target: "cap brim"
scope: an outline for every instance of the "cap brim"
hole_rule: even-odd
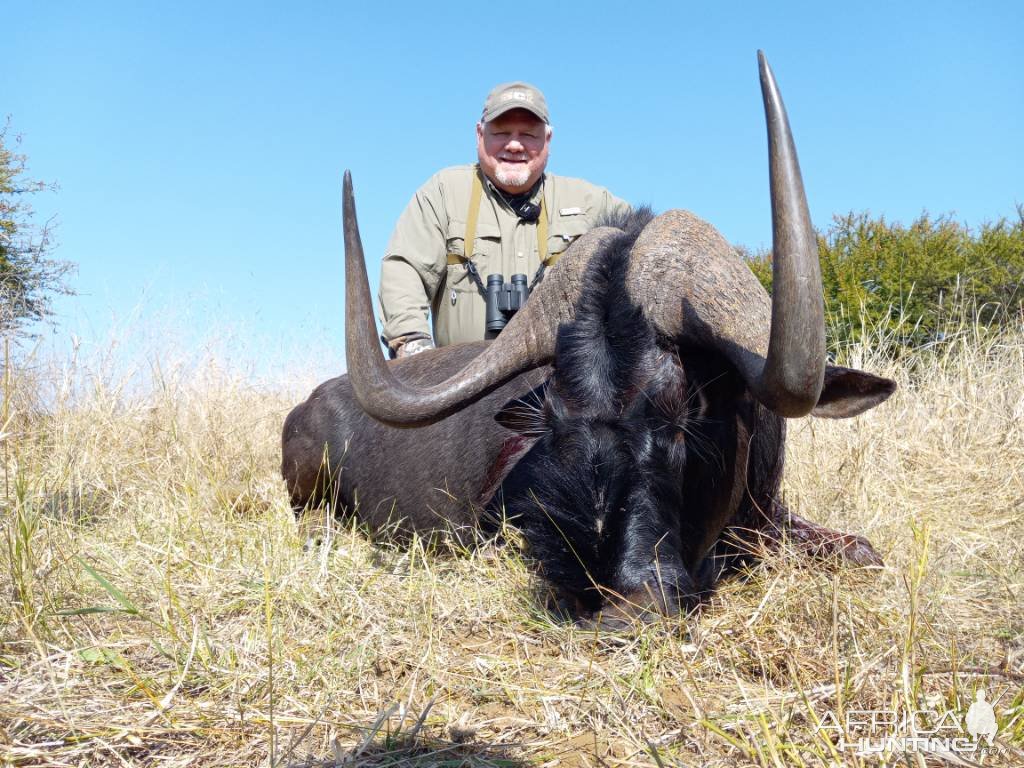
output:
[[[484,122],[488,122],[508,112],[518,109],[524,110],[529,112],[546,124],[548,123],[547,117],[535,108],[523,102],[514,102],[510,103],[505,103],[489,111],[484,112],[482,118]]]

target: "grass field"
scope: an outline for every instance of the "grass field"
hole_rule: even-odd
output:
[[[172,367],[154,358],[143,383],[118,379],[97,363],[11,367],[4,383],[0,635],[0,766],[297,766],[302,765],[533,766],[670,765],[692,766],[1024,765],[1024,329],[996,335],[963,328],[940,345],[893,363],[868,349],[852,348],[843,362],[896,378],[901,388],[887,404],[852,421],[792,421],[784,495],[794,511],[830,526],[866,534],[887,562],[883,569],[827,568],[783,547],[743,577],[725,582],[698,615],[656,622],[618,635],[579,630],[544,613],[530,569],[513,548],[487,547],[455,558],[374,546],[346,527],[306,552],[279,478],[279,431],[285,414],[315,382],[296,382],[287,393],[206,364]],[[942,752],[941,743],[901,756],[858,756],[851,745],[838,745],[837,726],[862,711],[936,713],[917,716],[923,729],[949,710],[961,718],[981,687],[994,704],[999,732],[989,753]],[[948,718],[936,736],[963,736]],[[900,735],[886,725],[873,735]]]

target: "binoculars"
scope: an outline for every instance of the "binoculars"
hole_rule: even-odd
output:
[[[511,279],[511,283],[505,283],[502,274],[492,274],[487,277],[485,297],[486,307],[485,323],[486,331],[495,333],[500,332],[511,318],[525,303],[529,296],[529,289],[526,274],[514,274]]]

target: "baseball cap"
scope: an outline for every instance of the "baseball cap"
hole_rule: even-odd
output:
[[[485,102],[481,120],[487,122],[513,109],[525,109],[534,114],[545,123],[550,123],[548,109],[544,95],[539,89],[532,85],[521,81],[499,84],[489,94]]]

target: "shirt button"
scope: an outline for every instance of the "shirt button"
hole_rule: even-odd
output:
[[[523,258],[523,254],[521,251],[516,253],[518,258]]]

